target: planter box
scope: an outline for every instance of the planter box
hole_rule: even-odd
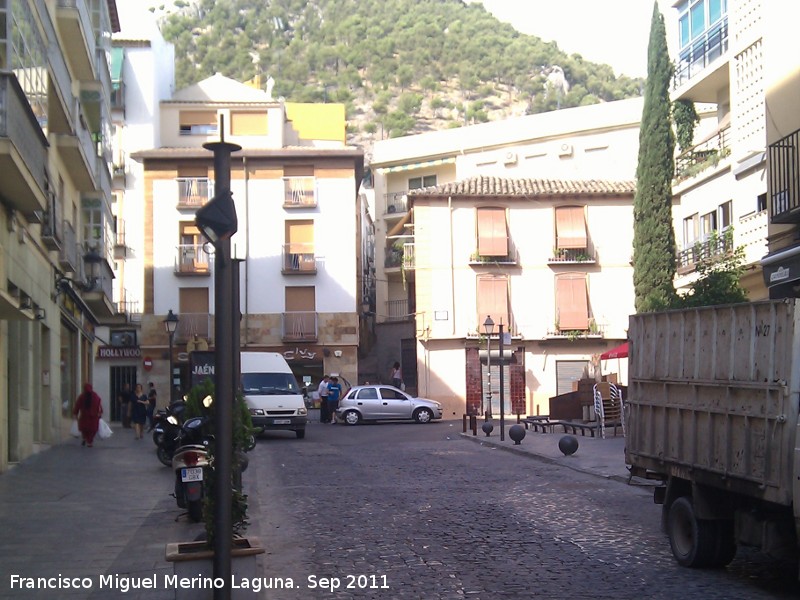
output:
[[[204,541],[196,542],[170,543],[166,545],[166,560],[173,563],[176,578],[171,586],[176,592],[175,600],[211,600],[214,594],[213,579],[213,550],[208,548]],[[232,544],[231,557],[231,571],[234,582],[252,581],[260,576],[257,571],[256,556],[266,551],[258,538],[250,537],[235,539]],[[253,590],[246,588],[232,588],[230,597],[235,600],[244,599],[252,600],[254,596]]]

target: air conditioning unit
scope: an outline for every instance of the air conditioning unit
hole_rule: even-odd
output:
[[[517,153],[512,151],[506,151],[503,158],[503,163],[507,165],[517,163]]]
[[[573,148],[572,144],[566,143],[561,143],[558,154],[560,156],[571,156],[573,153]]]

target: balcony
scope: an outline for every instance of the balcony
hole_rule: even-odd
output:
[[[180,177],[176,179],[179,189],[178,208],[188,208],[195,209],[204,206],[209,200],[213,198],[214,188],[213,181],[208,178],[184,177]]]
[[[316,258],[314,252],[314,244],[300,243],[291,243],[283,245],[282,252],[282,274],[287,275],[311,275],[316,274],[317,270]]]
[[[177,343],[185,343],[198,337],[207,340],[212,339],[214,334],[213,326],[214,322],[214,315],[209,313],[181,313],[179,316],[179,321],[174,340]]]
[[[74,273],[78,272],[80,267],[78,259],[79,257],[79,248],[76,233],[72,225],[69,221],[64,220],[62,229],[63,235],[63,242],[59,254],[59,264],[64,271]]]
[[[61,251],[63,233],[62,235],[63,222],[58,220],[55,216],[55,199],[53,199],[48,210],[44,212],[43,220],[41,224],[41,241],[49,250],[56,251]]]
[[[37,211],[46,210],[45,175],[47,164],[47,142],[43,132],[16,78],[11,72],[0,73],[0,172],[2,176],[0,187],[4,200],[11,207],[29,216]]]
[[[414,318],[414,314],[409,314],[409,306],[407,298],[400,300],[392,300],[386,301],[386,311],[385,320],[394,322],[399,321],[406,321]]]
[[[733,250],[733,238],[732,231],[727,230],[721,234],[715,232],[706,239],[680,251],[677,258],[677,275],[685,275],[696,270],[698,263],[715,257],[719,257]]]
[[[388,193],[384,195],[385,201],[385,215],[390,217],[393,215],[402,215],[408,211],[408,200],[407,191],[400,192]]]
[[[184,244],[177,246],[174,271],[177,276],[209,276],[211,271],[211,256],[205,252],[204,245],[198,244]]]
[[[707,140],[683,152],[676,158],[675,167],[675,179],[677,183],[695,176],[708,169],[717,166],[723,158],[729,156],[731,151],[729,143],[730,127],[725,127]]]
[[[120,218],[117,218],[116,223],[116,231],[114,247],[114,256],[115,260],[124,260],[128,258],[131,250],[127,244],[126,235],[126,221]]]
[[[675,66],[673,86],[676,90],[698,75],[727,52],[728,48],[728,21],[726,16],[710,28],[701,36],[696,39],[687,47],[680,51]],[[692,98],[694,101],[717,102],[716,98],[706,99],[702,97]],[[708,93],[719,88],[716,83],[709,87]],[[720,76],[727,77],[727,73],[720,73]]]
[[[549,340],[560,340],[575,341],[585,339],[601,339],[605,338],[606,325],[597,323],[593,318],[589,318],[588,323],[585,329],[571,329],[561,328],[556,325],[553,329],[549,329],[546,333],[545,338]]]
[[[553,247],[553,254],[547,261],[549,265],[574,264],[595,264],[597,260],[596,252],[591,242],[587,239],[587,246],[583,248],[563,248]]]
[[[86,0],[57,0],[57,23],[63,45],[63,52],[68,59],[76,80],[94,80],[95,45],[95,36],[90,13]]]
[[[83,291],[83,298],[87,305],[94,314],[102,323],[116,315],[116,308],[112,300],[113,296],[113,283],[114,277],[110,270],[99,277],[86,279],[87,284]]]
[[[800,129],[769,145],[768,153],[770,202],[769,203],[770,217],[771,223],[800,223]]]
[[[284,208],[302,208],[315,207],[317,203],[315,191],[315,177],[310,176],[283,177],[284,187]]]
[[[76,104],[75,97],[72,91],[72,82],[62,49],[58,44],[50,43],[47,48],[47,52],[51,77],[51,88],[56,94],[49,94],[48,103],[49,112],[48,119],[48,131],[52,133],[70,133],[71,125],[75,119],[75,110]],[[46,40],[55,40],[57,37],[54,25],[50,18],[50,11],[39,11]]]
[[[73,123],[73,127],[70,133],[53,135],[66,167],[79,191],[91,192],[96,190],[95,178],[97,174],[96,170],[97,152],[95,143],[82,115],[79,115],[77,122]]]
[[[486,265],[519,265],[519,254],[513,243],[512,238],[507,238],[507,252],[505,256],[489,255],[482,255],[479,250],[475,250],[470,256],[469,263],[471,266]]]
[[[282,340],[285,342],[316,342],[318,339],[318,315],[316,312],[304,311],[297,311],[293,312],[285,312],[282,316]]]

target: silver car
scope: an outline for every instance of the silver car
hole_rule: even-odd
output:
[[[355,425],[364,420],[414,420],[418,423],[427,423],[433,420],[442,418],[442,408],[439,402],[423,398],[416,398],[390,385],[366,385],[353,387],[339,403],[336,416],[339,420],[349,425]]]

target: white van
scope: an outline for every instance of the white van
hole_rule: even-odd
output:
[[[270,352],[241,352],[241,381],[242,391],[252,419],[253,425],[262,431],[271,430],[289,430],[294,431],[298,439],[304,438],[307,420],[307,409],[304,402],[303,392],[284,357],[280,353]]]

